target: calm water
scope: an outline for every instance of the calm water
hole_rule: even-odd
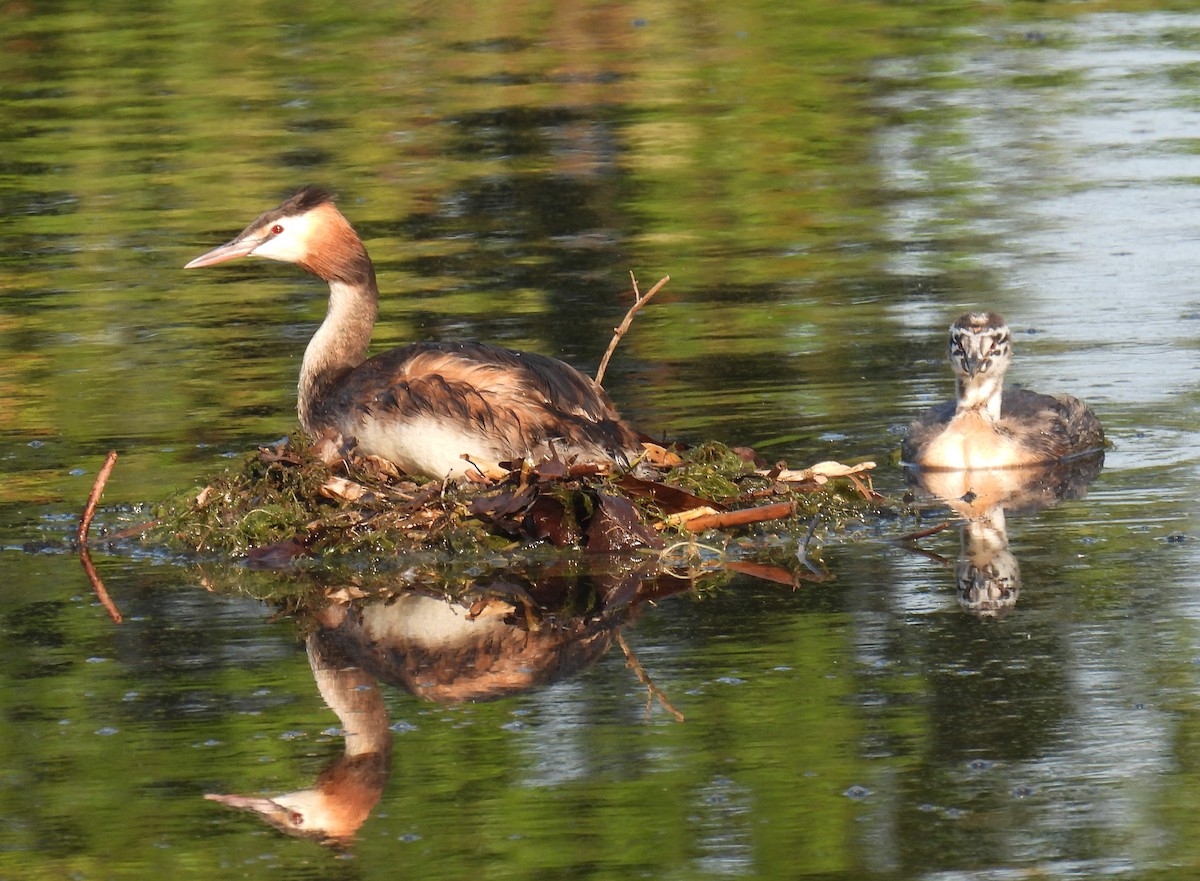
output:
[[[797,10],[766,2],[677,8],[620,4],[416,4],[282,20],[276,7],[136,9],[14,4],[0,10],[0,752],[0,878],[795,878],[1195,877],[1200,862],[1200,538],[1191,521],[1200,491],[1200,290],[1194,281],[1200,257],[1200,17],[1168,3],[975,6],[811,3]],[[959,606],[954,569],[968,536],[953,528],[921,540],[919,552],[857,533],[825,536],[824,562],[837,579],[793,591],[749,578],[620,608],[592,642],[559,647],[581,671],[489,702],[433,703],[429,685],[337,680],[304,653],[313,621],[296,622],[257,600],[270,576],[181,565],[147,551],[96,554],[96,565],[126,619],[115,627],[97,604],[66,539],[106,450],[121,451],[102,517],[115,522],[292,429],[298,358],[325,305],[322,288],[290,267],[250,262],[185,274],[179,268],[305,182],[332,185],[375,256],[384,296],[376,349],[415,339],[484,339],[558,355],[591,372],[628,303],[628,278],[673,280],[621,345],[605,383],[628,417],[653,434],[751,444],[792,464],[875,457],[883,493],[905,491],[891,453],[906,422],[952,389],[942,354],[945,327],[965,307],[990,306],[1010,318],[1019,348],[1013,379],[1043,391],[1070,391],[1094,404],[1115,446],[1086,497],[1007,517],[1007,551],[1020,567],[1021,592],[1007,616],[983,620]],[[320,846],[203,799],[206,793],[269,795],[304,789],[349,761],[362,811],[351,847]],[[367,774],[351,753],[365,742],[392,753]],[[649,700],[620,640],[662,698]]]

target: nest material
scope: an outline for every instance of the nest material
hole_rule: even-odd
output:
[[[865,478],[871,462],[852,467],[827,462],[803,471],[756,467],[753,453],[713,443],[677,452],[652,481],[626,473],[610,474],[553,460],[515,470],[501,480],[462,485],[440,482],[416,483],[378,459],[339,459],[331,466],[315,455],[309,438],[299,434],[275,447],[265,447],[247,458],[239,470],[218,475],[201,488],[169,498],[158,508],[158,524],[149,537],[200,555],[245,556],[258,563],[277,566],[302,556],[368,554],[374,559],[420,552],[475,554],[533,544],[609,553],[660,549],[671,540],[711,530],[743,530],[750,524],[773,521],[776,529],[802,531],[817,513],[832,523],[869,512],[880,501]]]

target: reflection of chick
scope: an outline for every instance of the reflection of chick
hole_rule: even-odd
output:
[[[1052,506],[1061,499],[1081,499],[1103,466],[1103,454],[1038,465],[1015,468],[967,470],[909,469],[905,477],[915,487],[942,500],[964,520],[961,530],[962,547],[956,570],[956,585],[959,601],[964,609],[982,618],[1003,617],[1015,607],[1021,588],[1019,564],[1010,550],[1006,528],[1006,511],[1036,511]]]
[[[1003,390],[1003,377],[1012,360],[1011,334],[1003,319],[996,313],[963,313],[950,328],[949,360],[956,375],[957,399],[929,411],[912,425],[902,447],[904,461],[929,469],[977,469],[1019,466],[1056,461],[1101,450],[1105,441],[1102,428],[1094,413],[1080,400],[1066,395],[1050,396],[1019,389]]]
[[[389,775],[392,737],[379,686],[371,675],[347,663],[316,633],[307,640],[308,656],[320,693],[341,722],[346,738],[344,754],[322,772],[312,787],[282,794],[273,798],[209,794],[206,798],[234,808],[258,814],[266,822],[287,833],[336,845],[348,844],[380,798]]]
[[[1020,569],[1015,556],[1009,551],[1004,509],[997,507],[975,519],[969,520],[962,525],[962,550],[956,569],[956,579],[959,603],[964,609],[981,618],[1001,617],[1009,613],[1016,605],[1020,590]]]

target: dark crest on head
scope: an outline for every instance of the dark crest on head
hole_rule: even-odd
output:
[[[309,185],[302,188],[271,212],[281,216],[289,214],[301,214],[326,203],[332,203],[336,200],[332,192],[322,187]]]
[[[989,330],[998,330],[1005,327],[1006,323],[1004,319],[999,313],[990,312],[964,312],[953,324],[951,330],[961,329],[978,333]]]
[[[302,188],[275,208],[265,211],[242,231],[238,238],[244,237],[284,217],[303,214],[323,204],[334,204],[334,196],[329,190],[309,185]]]

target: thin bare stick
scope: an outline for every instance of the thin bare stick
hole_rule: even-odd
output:
[[[913,541],[936,534],[946,529],[951,525],[950,521],[943,521],[937,525],[907,534],[891,539],[892,543],[900,543]]]
[[[686,720],[684,714],[676,709],[666,698],[662,691],[655,686],[620,633],[618,633],[616,639],[627,659],[627,664],[635,673],[639,680],[647,689],[650,697],[657,699],[661,706],[673,715],[678,723]],[[647,715],[649,715],[650,705],[648,701],[647,708]]]
[[[699,516],[684,522],[684,527],[693,532],[700,532],[710,529],[722,529],[783,518],[792,515],[795,510],[795,502],[782,502],[751,508]]]
[[[109,595],[91,559],[90,554],[86,546],[81,544],[79,551],[79,557],[94,593],[115,624],[121,624],[124,619]]]
[[[670,280],[670,276],[665,276],[643,296],[639,293],[637,281],[632,272],[630,272],[635,297],[635,301],[626,314],[622,322],[614,331],[614,335],[602,359],[596,374],[595,381],[597,385],[602,385],[602,381],[609,362],[615,350],[621,339],[628,330],[636,313]]]
[[[822,511],[819,508],[810,521],[805,537],[798,543],[796,555],[799,562],[807,568],[813,575],[823,579],[828,576],[823,569],[808,559],[808,551],[812,540]]]
[[[860,494],[868,501],[879,501],[885,499],[882,495],[874,491],[870,483],[870,478],[868,475],[865,483],[856,474],[847,474],[846,476],[852,483]]]
[[[114,467],[118,455],[115,450],[110,450],[98,474],[86,503],[77,532],[77,539],[81,548],[86,546],[91,523],[100,497]]]
[[[906,543],[899,543],[899,547],[905,550],[934,561],[939,564],[946,567],[953,565],[953,561],[937,553],[923,548],[918,545]]]
[[[160,525],[160,521],[155,519],[133,526],[127,528],[110,534],[109,538],[115,541],[118,541],[138,536]]]

